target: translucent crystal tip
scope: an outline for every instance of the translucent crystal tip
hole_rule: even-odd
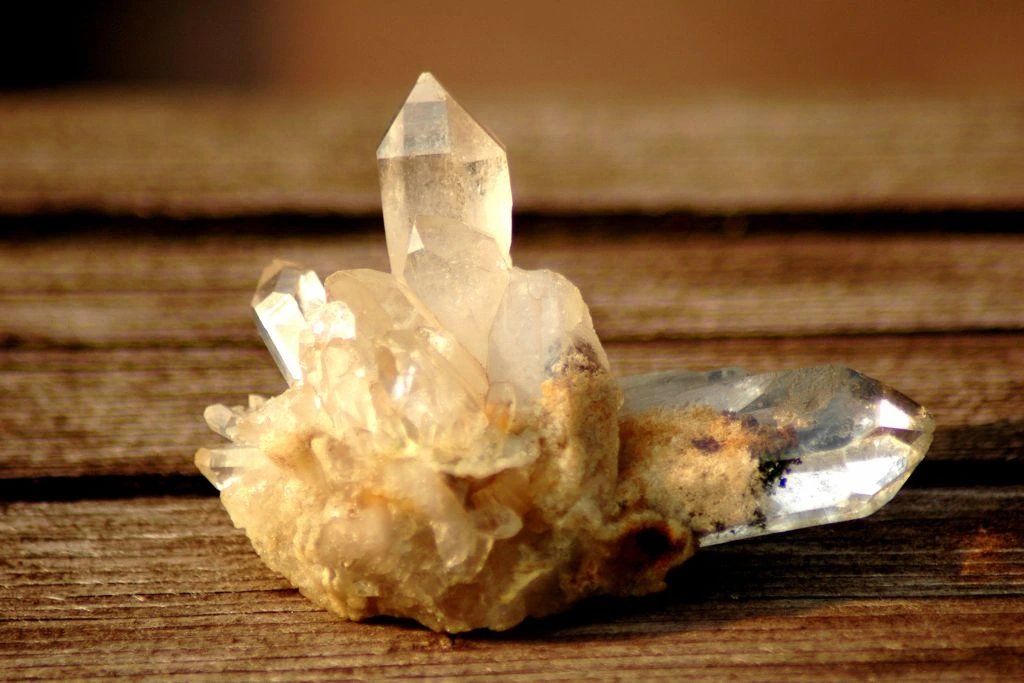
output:
[[[377,150],[378,165],[384,221],[392,272],[398,275],[402,273],[415,221],[422,216],[438,217],[459,222],[491,236],[507,257],[511,242],[511,190],[506,153],[500,142],[456,103],[432,74],[424,72],[419,78],[389,127]]]
[[[677,411],[683,420],[697,408],[736,424],[734,443],[748,450],[753,461],[754,493],[750,515],[742,520],[698,530],[700,544],[704,546],[776,532],[859,518],[875,512],[893,497],[925,455],[932,441],[934,421],[926,409],[893,389],[846,367],[827,366],[751,376],[737,369],[699,373],[685,371],[628,378],[623,381],[626,416],[653,410]],[[718,458],[726,447],[710,436],[698,436],[693,443],[713,446]]]
[[[266,465],[268,462],[258,447],[243,446],[228,446],[221,448],[200,448],[195,457],[195,464],[200,471],[218,490],[222,491],[232,485],[245,471]]]
[[[409,101],[426,100],[438,100],[449,96],[446,90],[434,76],[431,72],[422,72],[418,77],[415,85],[409,97]]]
[[[316,273],[291,262],[276,260],[264,270],[252,301],[252,306],[260,334],[285,379],[292,385],[302,380],[302,373],[299,362],[299,342],[302,332],[309,327],[306,314],[326,301],[326,292]]]

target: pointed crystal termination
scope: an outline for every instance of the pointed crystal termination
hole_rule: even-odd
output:
[[[518,401],[527,403],[538,400],[545,380],[566,370],[581,371],[586,366],[593,370],[608,371],[608,359],[594,330],[590,312],[578,289],[564,276],[549,270],[526,271],[514,268],[491,330],[490,347],[487,368],[492,383],[505,383],[514,387]]]
[[[325,303],[326,297],[324,287],[315,273],[296,264],[276,259],[264,270],[252,300],[252,304],[259,332],[282,374],[289,384],[293,385],[301,381],[302,375],[299,359],[299,343],[302,332],[310,328],[306,316],[312,309]]]
[[[859,518],[875,512],[893,497],[926,453],[933,437],[934,421],[925,409],[889,387],[847,368],[828,366],[750,376],[736,369],[699,373],[685,371],[630,377],[621,381],[626,401],[621,414],[626,424],[645,414],[677,415],[690,430],[709,414],[737,424],[729,440],[703,434],[688,437],[702,457],[726,457],[728,448],[745,449],[757,469],[751,468],[756,493],[745,517],[697,531],[702,547],[770,533]]]
[[[455,102],[431,74],[423,72],[379,146],[377,156],[386,236],[392,273],[401,277],[409,250],[413,225],[419,216],[436,216],[457,221],[492,236],[507,261],[511,243],[511,215],[512,199],[508,165],[504,147]]]
[[[248,407],[238,406],[230,407],[220,404],[209,405],[204,412],[204,419],[213,431],[235,443],[221,448],[200,448],[196,455],[195,463],[202,473],[219,491],[223,491],[234,483],[248,470],[267,465],[268,461],[259,447],[248,441],[239,433],[238,423],[248,414],[261,408],[266,402],[263,397],[256,395],[249,395]]]
[[[222,491],[232,485],[246,471],[269,462],[263,454],[259,447],[251,446],[229,446],[215,449],[202,448],[197,452],[195,461],[196,465],[201,472],[218,490]]]

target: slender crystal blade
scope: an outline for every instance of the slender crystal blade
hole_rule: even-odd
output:
[[[401,275],[410,246],[413,226],[418,216],[437,216],[460,222],[491,236],[507,260],[511,243],[511,188],[506,154],[503,146],[455,102],[431,74],[423,73],[380,143],[377,154],[384,221],[392,274]]]
[[[310,328],[305,315],[313,308],[324,303],[326,299],[324,287],[315,273],[291,262],[276,260],[264,270],[252,301],[252,306],[256,319],[259,332],[282,374],[290,386],[302,381],[302,373],[299,360],[299,343],[302,332]]]
[[[758,459],[761,479],[754,513],[741,523],[701,534],[700,543],[705,546],[770,533],[859,518],[873,513],[893,497],[925,454],[931,442],[935,424],[926,410],[895,390],[845,367],[826,366],[793,371],[748,375],[736,369],[697,373],[682,371],[626,378],[621,383],[625,395],[624,418],[652,410],[704,407],[736,419],[753,429],[773,431],[777,439],[751,439],[751,443],[774,444],[762,453],[753,448],[750,456]]]

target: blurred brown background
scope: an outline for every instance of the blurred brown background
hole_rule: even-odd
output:
[[[409,82],[420,70],[431,69],[452,88],[466,89],[498,84],[505,88],[548,86],[619,91],[682,92],[697,89],[753,91],[814,91],[829,89],[965,94],[1018,94],[1024,90],[1024,3],[1013,0],[982,2],[860,0],[758,2],[749,0],[618,3],[583,0],[496,3],[457,1],[333,2],[329,0],[252,0],[88,1],[71,3],[37,2],[7,6],[0,30],[0,87],[8,90],[82,83],[181,84],[323,91],[360,90]]]
[[[462,0],[363,2],[316,0],[87,0],[67,4],[45,0],[7,6],[0,29],[0,214],[79,210],[130,214],[221,215],[274,212],[376,214],[378,204],[373,149],[406,90],[420,72],[429,69],[508,145],[517,210],[548,212],[774,211],[1005,208],[1024,206],[1024,11],[1023,2],[743,0],[616,3],[588,0],[491,3]]]

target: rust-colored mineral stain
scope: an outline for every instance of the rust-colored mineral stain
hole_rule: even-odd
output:
[[[721,413],[705,406],[678,408],[658,408],[627,416],[620,421],[620,504],[626,507],[646,507],[687,525],[698,535],[756,519],[763,481],[760,465],[760,455],[788,448],[795,436],[785,430],[761,426],[752,418]]]

